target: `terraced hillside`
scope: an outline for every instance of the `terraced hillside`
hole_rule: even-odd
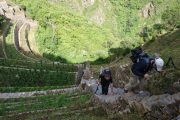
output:
[[[42,57],[39,52],[35,40],[35,31],[37,30],[38,24],[37,22],[30,19],[26,18],[23,10],[11,2],[4,0],[0,1],[1,8],[0,6],[1,22],[1,50],[0,67],[1,75],[0,73],[1,82],[0,86],[2,87],[1,90],[5,92],[6,90],[11,93],[11,90],[17,91],[19,91],[14,88],[21,87],[30,87],[26,89],[32,91],[31,86],[34,90],[48,89],[63,88],[76,83],[76,78],[78,75],[77,70],[78,72],[78,65],[67,64],[63,64],[59,62],[52,62]],[[6,89],[7,86],[11,89]],[[42,87],[39,89],[38,86]]]
[[[74,117],[76,116],[78,119],[81,114],[91,111],[87,114],[95,114],[93,111],[94,108],[90,100],[91,95],[87,94],[83,95],[77,92],[77,88],[76,86],[79,68],[80,65],[70,64],[65,64],[58,62],[52,62],[42,57],[39,52],[36,45],[35,38],[35,32],[37,28],[37,23],[30,19],[26,19],[20,8],[16,7],[10,3],[8,4],[4,1],[0,1],[0,4],[4,7],[3,10],[4,14],[2,20],[6,22],[2,23],[1,29],[1,44],[0,73],[0,99],[1,103],[0,108],[0,119],[63,119]],[[55,102],[54,100],[58,100]],[[47,116],[47,112],[49,113]],[[75,115],[78,113],[79,115]]]
[[[99,120],[107,118],[106,117],[106,116],[101,114],[97,115],[98,114],[94,112],[98,112],[98,108],[94,106],[93,105],[90,100],[90,95],[70,94],[66,94],[62,95],[54,95],[44,96],[29,98],[14,99],[2,100],[0,102],[1,109],[0,110],[0,119],[5,119],[9,120],[14,119],[22,119],[26,120],[31,119],[51,119],[56,120],[60,119],[64,120],[71,119],[76,120],[78,119],[85,120],[99,119]],[[103,111],[100,109],[99,109],[99,110]]]
[[[113,55],[116,57],[124,55],[128,52],[126,48],[132,48],[140,45],[156,36],[152,33],[149,33],[149,31],[156,31],[154,25],[159,24],[164,24],[166,20],[161,17],[168,11],[178,11],[179,7],[179,0],[172,0],[170,3],[169,0],[155,0],[151,1],[147,0],[128,0],[121,1],[111,0],[68,0],[64,1],[52,0],[45,0],[47,1],[38,0],[34,3],[24,0],[11,0],[13,1],[21,6],[26,11],[26,15],[31,18],[38,21],[40,26],[37,32],[36,40],[38,44],[39,49],[43,56],[52,60],[58,60],[66,62],[76,63],[80,63],[88,60],[91,61],[102,60],[107,58]],[[114,52],[117,48],[121,53]],[[163,35],[167,30],[162,30]],[[38,5],[41,3],[42,7]]]
[[[152,120],[157,119],[178,119],[180,98],[178,89],[180,73],[179,68],[180,65],[179,60],[180,43],[179,32],[179,0],[173,0],[169,3],[169,0],[120,0],[122,1],[114,0],[37,0],[33,1],[23,0],[0,0],[0,91],[0,119],[5,120],[33,119],[54,120],[58,119],[67,120],[94,120],[121,119],[125,120],[142,119]],[[123,87],[130,79],[133,79],[130,69],[130,60],[127,55],[132,48],[143,44],[144,50],[151,54],[157,52],[161,54],[166,62],[171,55],[177,68],[170,65],[165,67],[166,73],[162,76],[158,74],[153,74],[147,88],[148,91],[142,91],[137,94],[132,92],[125,94]],[[101,66],[97,65],[74,64],[84,62],[90,60],[93,64],[114,61],[109,64],[104,64],[104,67],[109,67],[112,71],[114,85],[113,89],[113,93],[106,96],[100,95],[100,88],[97,89],[99,72]],[[85,79],[86,89],[82,91],[80,81]],[[89,78],[84,78],[85,70],[89,70]],[[99,94],[94,94],[96,89]]]
[[[35,61],[36,56],[30,55],[32,54],[28,45],[29,43],[28,32],[27,28],[20,28],[25,26],[21,26],[25,24],[29,27],[30,29],[33,24],[33,21],[28,20],[25,18],[24,11],[22,11],[20,7],[13,5],[15,4],[8,3],[5,1],[1,1],[0,3],[2,7],[1,8],[1,15],[5,18],[8,23],[9,20],[9,24],[7,24],[7,27],[3,26],[5,27],[1,26],[6,30],[2,30],[4,31],[3,36],[3,50],[6,58],[17,59],[23,58],[26,59],[30,59],[34,58]],[[31,37],[33,35],[32,33]],[[29,54],[26,54],[27,53]],[[23,57],[20,57],[21,56]]]
[[[10,23],[3,19],[3,17],[0,18],[1,20],[1,29],[0,36],[1,34],[0,39],[0,46],[1,50],[0,54],[0,58],[7,58],[7,56],[5,48],[5,38],[8,32],[10,25]]]

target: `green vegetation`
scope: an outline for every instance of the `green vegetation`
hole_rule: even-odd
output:
[[[29,0],[11,0],[25,11],[28,18],[38,21],[39,27],[36,36],[36,41],[38,44],[39,49],[43,56],[42,61],[38,61],[25,57],[16,49],[14,41],[14,34],[17,27],[14,25],[10,27],[5,43],[5,49],[8,59],[5,59],[3,55],[3,51],[0,51],[0,57],[4,58],[0,60],[0,93],[24,92],[59,89],[67,88],[75,85],[76,73],[78,70],[78,65],[69,63],[82,63],[86,61],[90,61],[95,64],[100,64],[122,59],[121,64],[129,62],[129,58],[126,56],[132,48],[143,45],[144,48],[147,53],[153,53],[157,52],[161,54],[162,57],[166,62],[170,56],[174,59],[175,65],[179,68],[180,64],[180,45],[179,26],[180,28],[179,0],[108,0],[96,0],[92,5],[88,4],[84,5],[81,0],[34,0],[33,2]],[[74,93],[74,94],[53,95],[28,98],[6,99],[7,100],[0,99],[0,119],[12,119],[16,117],[19,119],[51,119],[94,120],[103,120],[107,119],[106,113],[100,108],[83,112],[83,109],[89,109],[89,107],[94,107],[90,101],[92,95],[87,94],[83,95]],[[170,91],[174,82],[178,81],[180,77],[180,70],[178,69],[174,69],[170,66],[166,68],[166,73],[163,77],[158,74],[153,74],[152,78],[149,82],[148,89],[152,94],[161,94]],[[122,119],[127,120],[136,119],[140,120],[144,118],[136,112],[133,113],[122,115]],[[0,16],[0,33],[1,37],[7,24],[6,20]],[[145,6],[149,4],[150,2],[151,4],[150,8],[154,10],[146,10],[148,15],[146,18],[141,15]],[[99,75],[100,66],[94,65],[93,68],[94,75]],[[2,39],[0,42],[0,49],[2,46]],[[53,60],[58,62],[49,62]],[[11,115],[10,118],[5,117]],[[104,66],[108,66],[106,63]]]
[[[163,13],[162,18],[164,22],[164,24],[165,24],[167,29],[173,30],[175,28],[180,28],[180,16],[179,9],[180,7],[178,6],[177,6],[172,9],[168,9]]]
[[[26,58],[18,51],[17,50],[14,43],[14,37],[13,39],[14,35],[14,32],[15,26],[11,26],[7,36],[6,39],[5,43],[5,47],[6,53],[8,58],[13,59],[22,60],[26,60]]]
[[[84,96],[72,95],[65,94],[63,95],[56,95],[46,96],[31,98],[22,98],[18,100],[14,99],[13,99],[6,101],[1,100],[0,103],[0,114],[1,116],[10,115],[15,115],[19,113],[31,111],[37,112],[35,111],[42,110],[54,109],[58,110],[59,108],[59,112],[65,112],[69,109],[69,111],[75,109],[79,107],[83,107],[83,103],[85,107],[87,103],[90,99],[91,95],[82,95]],[[63,107],[67,107],[68,109],[64,109],[63,111]],[[62,111],[61,109],[62,107]]]
[[[2,87],[6,86],[7,87],[25,87],[44,86],[58,86],[71,85],[75,84],[75,73],[68,72],[62,71],[49,71],[48,69],[44,70],[40,69],[27,69],[15,68],[11,68],[1,67],[0,70],[0,86]]]
[[[125,0],[121,1],[113,0],[104,1],[98,0],[92,5],[88,7],[83,6],[81,2],[77,0],[70,0],[59,2],[55,2],[47,0],[37,0],[33,2],[25,0],[12,0],[20,5],[26,11],[28,16],[38,21],[40,25],[37,35],[37,40],[40,50],[46,58],[53,60],[64,61],[62,62],[80,63],[88,60],[90,61],[94,61],[98,59],[106,59],[109,55],[117,53],[111,53],[111,48],[120,48],[123,53],[123,49],[130,48],[141,45],[144,41],[152,39],[153,35],[149,34],[148,38],[141,37],[140,33],[143,31],[144,27],[152,28],[154,24],[163,24],[164,19],[167,15],[163,14],[169,11],[178,10],[179,6],[177,0],[173,0],[170,2],[167,0],[153,0],[152,3],[155,8],[155,12],[147,18],[143,18],[140,11],[146,4],[150,2],[149,0]],[[98,23],[102,17],[103,24],[98,24]],[[96,19],[92,19],[97,16],[96,15],[100,17]],[[175,12],[172,16],[177,14]],[[163,19],[161,19],[162,15],[163,15]]]
[[[0,17],[0,34],[1,36],[3,31],[2,30],[4,29],[4,25],[5,25],[7,21],[1,16]]]
[[[2,44],[3,46],[3,40],[2,35],[3,25],[5,21],[4,20],[0,15],[0,50],[1,48],[0,53],[0,57],[3,57],[4,56],[3,49]]]
[[[4,45],[3,46],[4,43],[4,38],[6,33],[6,29],[10,28],[9,27],[9,22],[6,20],[1,16],[0,17],[0,58],[6,57],[5,56],[5,54],[3,50],[4,48],[3,49]]]
[[[90,94],[84,95],[77,93],[79,94],[75,94],[55,95],[45,96],[28,98],[14,99],[4,100],[0,100],[0,119],[4,119],[9,120],[16,118],[17,119],[31,120],[32,119],[47,119],[60,120],[58,119],[65,120],[69,119],[74,120],[103,120],[108,118],[105,112],[102,108],[97,108],[93,110],[87,110],[94,105],[91,102],[91,96]]]
[[[114,39],[112,34],[107,30],[88,21],[86,18],[79,15],[73,13],[63,6],[59,6],[53,5],[48,2],[48,0],[38,0],[34,2],[29,1],[25,0],[13,0],[18,3],[25,8],[26,8],[27,14],[29,16],[34,19],[39,21],[40,26],[37,35],[37,41],[41,52],[43,52],[44,56],[50,59],[54,59],[63,61],[64,59],[68,62],[78,63],[87,60],[94,60],[101,56],[103,57],[107,57],[107,55],[108,49],[102,46],[102,44],[108,40]]]
[[[37,61],[33,61],[29,59],[24,56],[16,49],[14,41],[14,33],[16,24],[12,26],[10,26],[10,29],[7,29],[7,34],[5,42],[5,50],[7,54],[8,59],[0,59],[0,87],[1,85],[0,91],[3,92],[20,92],[27,91],[42,90],[59,89],[67,87],[75,84],[75,75],[78,68],[76,65],[70,64],[64,64],[57,62]],[[5,31],[7,25],[7,21],[2,18],[0,18],[1,22],[1,30]]]
[[[24,60],[8,59],[0,59],[0,66],[9,67],[21,68],[28,69],[41,69],[45,70],[45,69],[57,71],[61,71],[76,72],[78,70],[78,66],[76,65],[70,64],[66,64],[54,62],[38,61],[30,61]]]
[[[156,94],[160,94],[165,92],[172,91],[170,90],[172,87],[173,83],[179,81],[180,73],[179,67],[180,65],[180,60],[179,62],[180,56],[180,52],[179,54],[180,48],[180,38],[179,34],[180,30],[176,30],[176,31],[169,32],[169,33],[164,35],[160,37],[156,40],[155,41],[151,41],[144,46],[145,51],[149,53],[160,53],[162,57],[165,61],[166,62],[168,61],[169,57],[172,57],[175,64],[177,68],[178,69],[174,69],[172,65],[173,64],[171,64],[165,68],[166,72],[165,76],[154,75],[154,76],[150,82],[149,86],[149,90],[153,93]]]
[[[13,59],[0,59],[0,85],[2,87],[11,87],[10,88],[3,88],[0,89],[1,92],[5,91],[10,92],[26,91],[41,90],[60,88],[62,87],[60,86],[65,86],[74,85],[75,83],[76,72],[78,71],[78,67],[77,65],[67,64],[52,62],[38,61],[40,62],[34,61],[19,60]],[[19,87],[33,87],[31,88],[22,88],[22,89]],[[43,86],[47,86],[47,88],[45,87],[41,87]],[[38,86],[42,86],[40,87],[38,89]],[[14,87],[16,88],[11,88],[12,87]]]

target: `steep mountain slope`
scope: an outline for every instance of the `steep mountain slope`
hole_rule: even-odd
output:
[[[167,33],[167,34],[159,36],[155,39],[150,41],[144,45],[143,46],[143,50],[147,53],[152,56],[155,54],[153,53],[159,53],[160,55],[163,59],[165,61],[164,72],[163,74],[159,74],[158,72],[153,71],[149,72],[150,76],[150,80],[148,81],[148,85],[147,90],[154,94],[172,93],[180,91],[180,86],[179,82],[180,74],[180,51],[180,34],[179,36],[180,30],[179,29],[172,31]],[[112,63],[108,65],[105,66],[110,68],[112,71],[114,77],[114,83],[118,86],[122,86],[123,84],[121,83],[128,83],[132,76],[131,68],[132,62],[129,57],[132,55],[130,54],[129,54],[120,60],[115,63]],[[166,65],[170,56],[172,59],[176,68],[175,69],[173,65],[170,60],[169,65]],[[96,68],[94,67],[95,70],[93,71],[99,72],[100,67]]]
[[[40,24],[36,39],[39,45],[39,49],[45,55],[43,56],[53,60],[58,60],[66,62],[78,63],[86,61],[94,61],[100,58],[106,58],[112,54],[109,49],[116,48],[131,48],[139,45],[144,43],[144,41],[151,39],[153,35],[149,35],[148,37],[144,37],[145,28],[152,28],[153,24],[160,24],[164,22],[161,18],[165,10],[169,9],[170,10],[174,8],[179,7],[179,0],[172,0],[170,3],[169,0],[153,0],[152,2],[148,0],[126,0],[122,1],[112,0],[59,0],[37,0],[33,2],[25,0],[11,0],[22,6],[26,11],[28,16],[38,21]]]
[[[170,56],[172,58],[176,68],[175,70],[171,62],[169,62],[169,66],[165,66],[165,70],[166,72],[164,76],[159,76],[161,75],[154,74],[151,80],[149,85],[149,89],[152,93],[157,94],[167,92],[171,93],[174,92],[174,87],[176,86],[175,90],[180,90],[178,86],[179,86],[179,83],[177,83],[180,79],[180,60],[179,62],[180,58],[180,34],[179,36],[180,30],[176,30],[168,33],[162,36],[158,37],[158,39],[154,41],[151,41],[145,45],[144,46],[145,51],[152,54],[155,53],[160,53],[166,64]]]
[[[180,52],[179,54],[180,48],[180,34],[179,36],[180,30],[175,30],[177,31],[173,31],[168,33],[164,35],[159,37],[157,40],[153,41],[151,41],[145,45],[144,44],[144,49],[148,52],[153,53],[157,52],[160,53],[165,60],[166,62],[170,56],[171,57],[172,57],[174,61],[176,66],[179,67],[180,65]]]

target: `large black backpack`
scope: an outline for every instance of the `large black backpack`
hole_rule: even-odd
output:
[[[144,52],[141,47],[139,47],[133,50],[131,50],[131,54],[132,54],[130,58],[134,64],[135,63],[136,63],[145,58],[148,58],[149,57],[147,53],[144,53]]]

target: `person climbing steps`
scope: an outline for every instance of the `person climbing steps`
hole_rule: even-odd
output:
[[[99,74],[100,83],[102,86],[102,93],[103,95],[107,95],[108,93],[109,86],[111,89],[111,94],[114,94],[112,93],[113,91],[113,86],[112,82],[113,84],[111,73],[112,72],[108,69],[104,69],[100,75]]]
[[[141,55],[140,56],[141,52],[145,53],[142,51],[140,52],[134,52],[134,50],[132,54],[133,54],[136,53],[140,55],[132,55],[131,58],[132,59],[133,59],[133,64],[131,68],[132,73],[135,75],[135,76],[136,77],[131,80],[130,81],[126,86],[125,84],[124,92],[127,93],[129,89],[130,90],[131,90],[136,87],[139,86],[139,87],[142,91],[147,84],[147,81],[149,78],[150,77],[148,73],[150,71],[154,68],[157,72],[161,73],[164,70],[162,70],[164,65],[164,61],[163,60],[160,56],[160,55],[156,53],[154,57],[150,57],[150,56],[146,54]],[[133,58],[132,58],[134,56],[139,56],[135,58]],[[134,59],[139,59],[137,60]]]

